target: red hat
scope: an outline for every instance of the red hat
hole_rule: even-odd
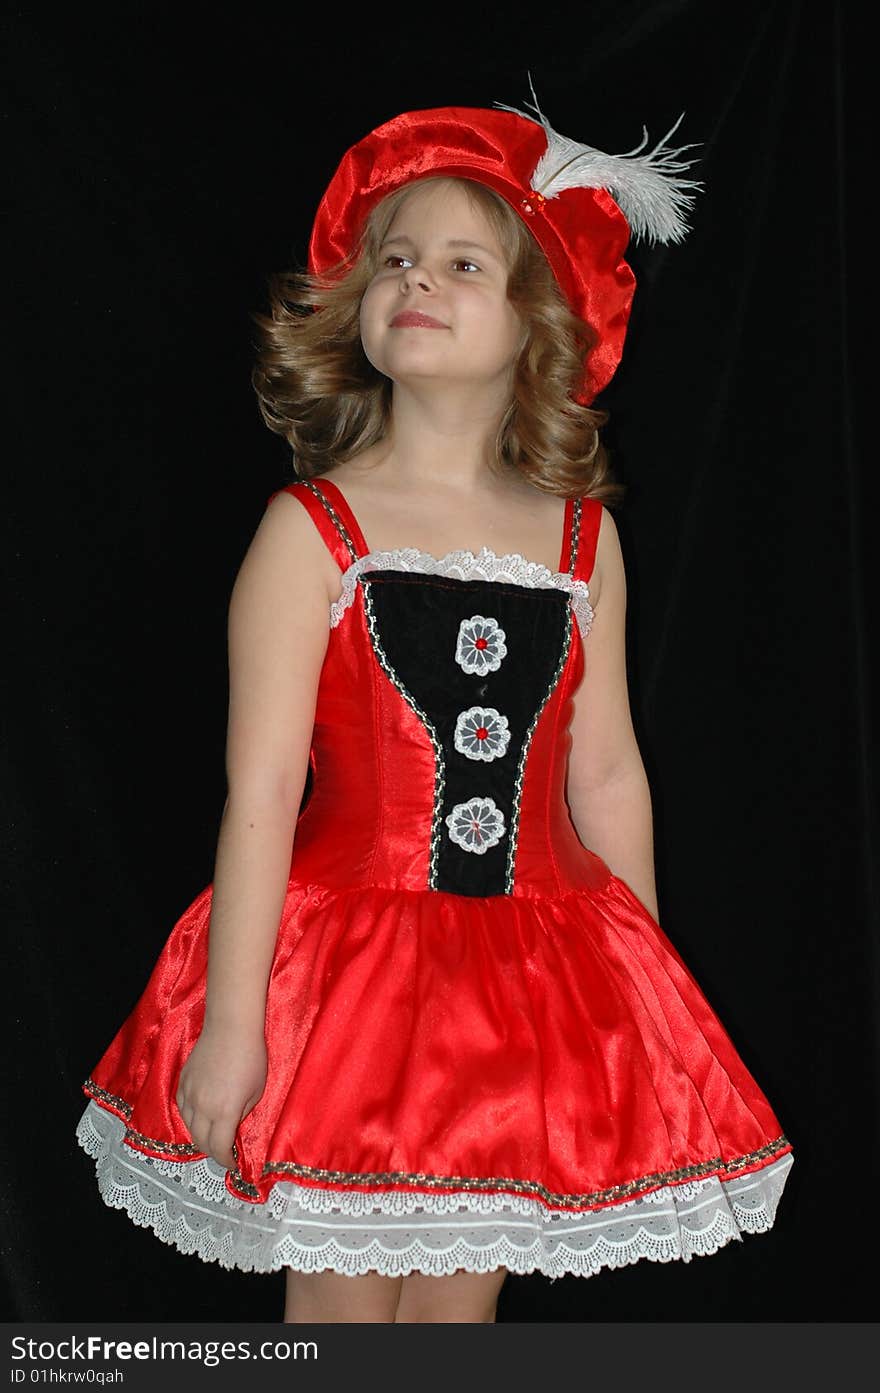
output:
[[[685,215],[700,184],[676,176],[693,162],[677,159],[689,147],[663,148],[682,118],[653,150],[643,155],[648,138],[645,130],[640,145],[624,155],[610,155],[557,134],[534,103],[536,118],[497,103],[495,109],[448,107],[404,113],[381,125],[349,149],[341,161],[319,205],[310,239],[309,270],[321,276],[352,252],[369,211],[388,194],[420,178],[447,176],[474,179],[498,192],[522,218],[542,248],[572,310],[592,328],[596,343],[587,355],[584,385],[575,399],[588,404],[610,380],[620,360],[635,287],[635,276],[623,256],[631,236],[654,242],[680,242],[688,230]]]

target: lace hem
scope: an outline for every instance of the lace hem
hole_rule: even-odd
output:
[[[552,572],[543,564],[529,561],[519,554],[498,555],[485,546],[476,554],[466,550],[453,551],[440,558],[414,548],[372,552],[355,560],[342,575],[342,593],[330,606],[330,627],[336,627],[352,603],[359,578],[364,572],[374,570],[394,570],[446,576],[463,580],[483,579],[533,588],[554,588],[568,593],[573,614],[581,635],[585,637],[591,628],[594,612],[589,601],[589,588],[585,581],[575,579],[568,573]]]
[[[136,1225],[151,1229],[159,1239],[201,1259],[248,1272],[272,1272],[287,1267],[306,1272],[330,1269],[351,1276],[373,1271],[396,1276],[416,1271],[429,1275],[447,1275],[455,1271],[488,1272],[501,1266],[520,1274],[538,1271],[553,1279],[568,1273],[585,1276],[645,1259],[663,1262],[711,1254],[744,1234],[770,1229],[794,1157],[790,1152],[751,1173],[721,1182],[717,1177],[663,1188],[630,1201],[582,1213],[549,1210],[537,1201],[505,1194],[435,1194],[320,1190],[281,1180],[274,1185],[265,1206],[236,1199],[226,1190],[224,1169],[209,1156],[193,1162],[170,1162],[147,1156],[123,1144],[123,1120],[90,1100],[76,1129],[77,1142],[95,1161],[99,1192],[108,1206],[125,1210]]]

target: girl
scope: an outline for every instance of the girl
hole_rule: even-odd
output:
[[[453,108],[403,114],[349,150],[321,202],[310,243],[310,275],[277,277],[255,382],[265,420],[295,447],[299,481],[273,494],[235,583],[229,613],[228,787],[213,882],[177,921],[138,1004],[82,1087],[90,1099],[76,1135],[95,1160],[102,1197],[182,1251],[249,1271],[287,1270],[286,1321],[492,1321],[506,1272],[591,1275],[604,1265],[691,1257],[771,1226],[792,1159],[790,1142],[657,918],[650,795],[631,721],[625,673],[625,574],[610,505],[620,497],[597,436],[605,415],[589,405],[619,362],[635,282],[623,255],[631,232],[679,241],[692,193],[675,149],[613,158],[558,136],[538,114]]]

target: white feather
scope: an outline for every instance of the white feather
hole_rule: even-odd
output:
[[[531,176],[531,188],[549,200],[572,188],[603,188],[613,196],[628,222],[632,236],[653,243],[681,242],[689,230],[687,215],[694,203],[694,191],[702,187],[702,182],[680,178],[681,173],[696,162],[679,158],[685,151],[695,148],[692,144],[674,148],[665,145],[681,123],[684,113],[653,150],[643,153],[648,142],[647,129],[643,127],[643,140],[632,150],[622,154],[612,155],[565,137],[554,130],[538,107],[536,94],[529,78],[534,104],[527,103],[537,116],[497,102],[493,105],[541,125],[546,133],[548,143]]]

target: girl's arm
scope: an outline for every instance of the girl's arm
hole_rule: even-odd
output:
[[[626,586],[624,565],[616,527],[609,511],[603,508],[592,589],[598,589],[593,623],[585,645],[585,674],[574,700],[567,793],[572,820],[581,842],[601,857],[617,877],[625,882],[654,918],[658,919],[653,850],[653,825],[650,789],[632,725],[626,671],[625,638]]]
[[[226,758],[228,791],[218,839],[209,930],[206,1009],[202,1034],[182,1071],[177,1103],[194,1142],[228,1167],[234,1164],[230,1145],[241,1117],[255,1105],[265,1086],[265,1013],[268,982],[289,875],[294,834],[307,772],[318,683],[328,640],[330,593],[329,554],[306,511],[290,495],[280,494],[267,509],[237,575],[228,610],[229,706]]]

